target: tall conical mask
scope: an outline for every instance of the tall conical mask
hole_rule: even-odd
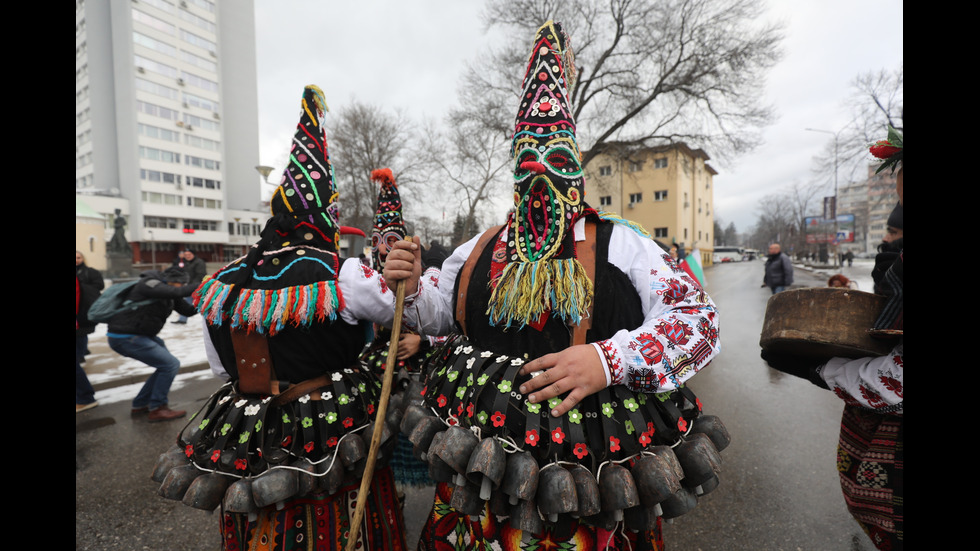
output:
[[[204,281],[195,293],[195,304],[210,326],[230,323],[232,327],[274,335],[288,325],[307,326],[327,318],[334,319],[343,301],[336,283],[340,268],[338,252],[339,232],[337,194],[322,121],[327,108],[321,89],[310,84],[304,88],[299,122],[291,143],[288,163],[281,180],[270,201],[272,216],[261,233],[261,238],[251,248],[246,256],[229,264]]]
[[[273,216],[280,215],[293,216],[297,225],[309,224],[319,231],[328,242],[329,250],[336,251],[339,238],[339,212],[338,195],[334,182],[334,171],[329,159],[323,123],[326,106],[322,90],[315,85],[307,85],[304,90],[301,105],[300,117],[292,142],[287,166],[283,173],[281,181],[270,202]]]
[[[587,311],[592,299],[592,284],[581,265],[574,257],[574,241],[572,227],[587,207],[584,201],[584,178],[569,98],[575,78],[574,58],[568,38],[559,23],[549,21],[539,28],[534,39],[523,83],[512,146],[514,169],[514,213],[508,223],[507,263],[491,297],[489,312],[492,323],[524,325],[538,320],[542,314],[553,313],[576,324]]]
[[[397,185],[391,170],[387,168],[372,170],[371,177],[372,181],[376,182],[380,185],[372,239],[372,252],[374,268],[379,270],[383,268],[387,252],[398,241],[404,239],[407,233],[403,220],[402,205]]]

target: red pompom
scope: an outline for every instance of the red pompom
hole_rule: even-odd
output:
[[[901,148],[893,146],[887,140],[881,140],[872,145],[869,149],[871,154],[875,157],[881,159],[887,159],[899,152]]]
[[[376,182],[389,184],[394,183],[394,178],[392,172],[390,168],[384,168],[380,169],[376,169],[371,172],[371,179]]]

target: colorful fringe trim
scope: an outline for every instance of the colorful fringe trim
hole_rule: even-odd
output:
[[[270,290],[250,289],[241,289],[230,309],[230,314],[225,312],[225,304],[236,286],[222,282],[214,277],[204,281],[194,294],[194,304],[210,325],[219,326],[229,317],[233,328],[245,327],[247,331],[267,332],[272,337],[289,323],[297,327],[308,326],[315,322],[322,322],[326,319],[336,319],[336,312],[344,307],[342,296],[334,281],[321,281],[303,285]]]
[[[552,311],[563,319],[577,324],[590,311],[594,293],[593,282],[589,279],[584,267],[577,259],[552,259],[533,262],[511,262],[506,265],[494,286],[487,312],[493,325],[503,324],[509,328],[513,322],[519,323],[520,327],[536,322],[544,312]]]
[[[639,235],[645,238],[652,239],[652,235],[636,222],[625,219],[613,213],[604,211],[597,211],[597,213],[602,220],[618,224],[629,228]]]

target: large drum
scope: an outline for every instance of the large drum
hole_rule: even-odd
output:
[[[766,350],[827,359],[834,357],[844,357],[855,358],[888,354],[894,344],[894,337],[873,335],[871,330],[886,301],[885,297],[865,292],[841,288],[821,288],[816,287],[785,291],[773,295],[768,302],[759,345]]]

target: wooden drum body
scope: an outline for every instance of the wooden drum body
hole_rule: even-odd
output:
[[[766,350],[823,358],[840,357],[854,358],[885,355],[892,349],[895,339],[873,338],[869,332],[887,300],[880,295],[843,288],[828,288],[814,287],[785,291],[773,295],[768,302],[760,340],[761,347]]]

